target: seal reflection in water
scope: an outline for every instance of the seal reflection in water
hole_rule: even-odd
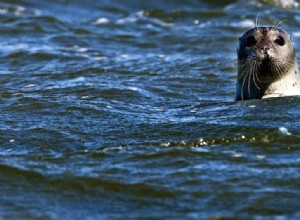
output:
[[[300,78],[295,49],[291,38],[288,33],[281,29],[276,27],[256,27],[247,31],[239,40],[239,44],[237,49],[238,61],[238,72],[236,92],[236,101],[242,100],[257,99],[287,96],[300,95]]]

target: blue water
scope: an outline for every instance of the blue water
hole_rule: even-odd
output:
[[[235,0],[227,1],[208,0],[170,1],[105,0],[63,1],[13,0],[0,3],[0,186],[0,219],[300,219],[300,166],[299,97],[290,97],[234,102],[236,75],[236,47],[238,39],[246,30],[254,26],[258,14],[258,22],[262,25],[273,25],[285,20],[280,26],[290,33],[296,45],[300,45],[300,8],[285,8],[272,2]]]

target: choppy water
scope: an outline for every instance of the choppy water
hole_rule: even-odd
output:
[[[234,102],[236,73],[236,46],[238,37],[249,28],[254,26],[258,14],[260,24],[271,25],[286,20],[281,26],[293,36],[296,45],[300,45],[300,12],[298,7],[287,9],[255,1],[227,1],[207,0],[171,1],[105,0],[63,1],[14,0],[0,2],[0,155],[0,219],[215,219],[296,219],[300,218],[300,124],[299,97],[290,97],[240,102]]]

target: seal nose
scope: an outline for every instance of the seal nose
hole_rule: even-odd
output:
[[[262,52],[267,53],[267,52],[269,49],[269,47],[267,46],[262,46],[261,49]]]

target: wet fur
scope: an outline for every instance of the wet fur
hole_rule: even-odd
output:
[[[290,36],[284,31],[280,29],[276,26],[272,27],[256,27],[249,30],[240,38],[239,46],[237,51],[238,55],[238,72],[236,98],[237,101],[242,100],[267,98],[268,97],[275,97],[289,95],[300,95],[300,79],[298,75],[298,67],[294,47]],[[247,38],[250,36],[255,36],[256,42],[251,47],[247,47]],[[278,36],[284,38],[285,44],[283,45],[278,45],[275,43]]]

